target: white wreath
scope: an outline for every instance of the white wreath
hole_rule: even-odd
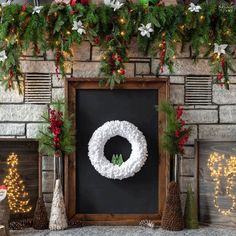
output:
[[[127,121],[122,121],[117,120],[111,121],[105,123],[96,130],[93,134],[89,142],[88,147],[89,152],[88,153],[91,163],[98,172],[103,176],[112,179],[123,179],[128,178],[136,174],[142,167],[144,165],[147,158],[147,143],[145,138],[143,134],[136,126],[131,123]],[[115,165],[108,160],[104,155],[104,149],[106,142],[114,136],[120,136],[127,139],[131,145],[132,151],[129,159],[123,162],[121,166]]]

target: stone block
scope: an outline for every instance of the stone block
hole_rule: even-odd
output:
[[[173,104],[177,104],[180,105],[184,104],[184,85],[170,85],[170,100]]]
[[[45,193],[43,192],[49,193],[53,192],[53,187],[54,175],[53,171],[43,171],[42,174],[42,192]]]
[[[103,53],[100,48],[101,47],[93,46],[92,49],[92,61],[100,61],[102,58]]]
[[[225,89],[218,85],[219,84],[214,84],[213,87],[213,103],[218,104],[236,104],[236,85],[232,84],[230,85],[230,89],[228,90]]]
[[[51,170],[53,171],[54,169],[54,159],[53,157],[44,155],[43,157],[42,155],[42,170],[46,171]]]
[[[191,44],[187,43],[186,44],[182,46],[182,45],[181,43],[177,43],[176,48],[176,56],[179,58],[183,58],[190,57],[190,45]]]
[[[236,140],[236,123],[235,125],[231,125],[223,124],[221,125],[199,125],[199,138],[204,139],[214,139],[221,140],[223,139]]]
[[[217,123],[218,121],[218,111],[216,110],[186,110],[183,114],[183,118],[188,124],[195,123]]]
[[[58,87],[64,87],[65,82],[65,78],[62,78],[62,75],[59,75],[58,79],[55,73],[53,76],[52,74],[52,86],[53,88]]]
[[[27,124],[26,128],[26,132],[27,138],[35,138],[37,137],[39,128],[43,126],[44,125],[46,124],[40,123],[30,123],[28,124]]]
[[[225,105],[227,106],[220,106],[220,123],[236,123],[236,105],[227,105],[229,106]]]
[[[85,61],[89,61],[90,60],[91,46],[90,42],[88,41],[82,41],[80,45],[74,44],[71,46],[71,50],[73,55],[73,60]]]
[[[48,218],[50,218],[51,206],[53,204],[49,203],[45,203],[46,210],[48,215]]]
[[[150,65],[150,63],[139,63],[141,62],[135,64],[136,68],[136,75],[146,75],[150,74],[151,70]]]
[[[21,61],[20,63],[21,71],[24,73],[55,73],[56,69],[56,67],[54,61]]]
[[[83,78],[97,77],[99,76],[100,64],[99,62],[76,62],[74,63],[73,64],[73,75],[74,77]]]
[[[0,126],[0,135],[25,135],[25,124],[21,124],[9,123],[1,123]]]
[[[171,83],[176,84],[184,84],[185,80],[184,76],[170,76],[170,83],[173,84]]]
[[[165,5],[165,6],[172,5],[177,5],[177,0],[166,0],[164,1]]]
[[[132,63],[124,63],[125,69],[125,75],[127,78],[131,78],[135,76],[134,73],[134,64]]]
[[[218,105],[195,105],[195,108],[198,109],[205,109],[207,110],[212,109],[210,110],[214,109],[218,109]]]
[[[17,88],[16,88],[13,90],[5,90],[5,87],[1,85],[0,88],[0,103],[22,103],[24,101],[24,97],[23,94],[19,94],[19,92]]]
[[[130,44],[128,45],[127,56],[130,57],[144,57],[144,55],[142,51],[138,48],[137,42],[137,38],[135,37],[134,36],[131,40]]]
[[[198,136],[197,125],[186,125],[186,128],[190,127],[191,129],[191,134],[187,143],[188,144],[194,144],[196,138],[197,140]]]
[[[183,214],[184,212],[186,201],[187,194],[185,193],[181,193],[180,196],[181,202],[182,210]]]
[[[51,203],[53,198],[53,193],[44,193],[43,196],[45,204],[46,203]]]
[[[171,74],[168,69],[167,66],[164,66],[164,72],[161,74],[166,75],[204,75],[211,74],[211,68],[209,65],[209,61],[206,59],[199,59],[197,63],[194,63],[193,60],[187,59],[181,58],[183,59],[178,59],[174,61],[174,67],[173,65],[174,74]],[[156,71],[159,65],[160,61],[159,59],[153,59],[152,62],[152,73],[156,74]]]
[[[46,52],[46,60],[54,60],[55,58],[55,51],[50,50]]]
[[[190,177],[180,176],[179,179],[180,189],[181,193],[183,193],[187,192],[187,189],[188,185],[191,185],[193,190],[195,187],[195,181],[194,177]]]
[[[65,93],[64,92],[64,88],[52,88],[52,100],[54,101],[60,99],[64,99]]]
[[[183,157],[186,158],[194,158],[194,147],[192,146],[185,146],[184,149],[184,153]]]
[[[13,122],[20,121],[42,121],[42,114],[47,108],[47,106],[45,105],[31,104],[10,104],[8,105],[0,105],[0,120],[3,121],[15,121]]]
[[[180,163],[180,175],[194,176],[195,166],[195,160],[193,159],[187,158],[189,159],[181,158]]]

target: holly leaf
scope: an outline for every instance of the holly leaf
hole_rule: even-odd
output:
[[[61,31],[61,27],[64,25],[64,21],[61,16],[62,15],[60,15],[57,20],[55,24],[54,30],[54,34],[56,32],[60,32]]]

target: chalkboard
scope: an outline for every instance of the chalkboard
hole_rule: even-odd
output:
[[[117,214],[134,213],[138,214],[145,213],[149,214],[158,212],[158,114],[155,110],[155,106],[158,102],[158,90],[136,90],[132,89],[124,90],[90,90],[84,89],[82,90],[77,90],[76,99],[76,124],[77,128],[76,161],[76,207],[77,213],[98,214],[107,214],[112,213]],[[111,180],[100,175],[91,164],[88,157],[88,143],[94,131],[104,123],[113,120],[125,120],[131,122],[140,129],[146,138],[148,147],[148,157],[147,161],[140,171],[132,177],[122,180]],[[131,147],[129,143],[126,139],[116,136],[108,141],[105,147],[105,156],[111,160],[112,154],[122,154],[126,161],[131,153]]]

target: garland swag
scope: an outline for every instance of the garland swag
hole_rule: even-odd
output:
[[[199,12],[189,11],[189,5],[166,6],[159,4],[150,6],[143,4],[127,1],[123,6],[116,10],[104,4],[100,5],[75,3],[74,4],[56,3],[45,5],[35,12],[34,6],[13,4],[1,6],[0,11],[1,22],[0,27],[0,66],[1,72],[0,79],[9,89],[15,85],[12,81],[16,81],[20,90],[20,78],[22,74],[20,70],[20,59],[22,52],[33,46],[34,56],[52,49],[55,53],[57,72],[60,67],[61,74],[65,74],[65,62],[71,60],[72,54],[70,48],[73,42],[79,44],[85,39],[99,46],[103,52],[100,72],[104,79],[100,81],[102,85],[108,85],[112,88],[117,84],[125,81],[125,68],[124,63],[128,61],[126,51],[132,37],[136,35],[139,48],[145,53],[153,56],[160,55],[160,67],[156,73],[163,72],[163,65],[167,65],[170,71],[173,71],[173,63],[176,56],[176,44],[190,42],[194,53],[194,59],[198,58],[201,48],[207,48],[205,57],[210,57],[213,74],[218,74],[217,81],[228,89],[229,85],[228,70],[233,70],[232,61],[234,54],[232,47],[226,47],[226,53],[215,53],[214,44],[236,45],[236,10],[232,7],[223,10],[215,0],[208,4],[202,4]],[[140,25],[143,31],[148,24],[150,37],[141,36]]]

